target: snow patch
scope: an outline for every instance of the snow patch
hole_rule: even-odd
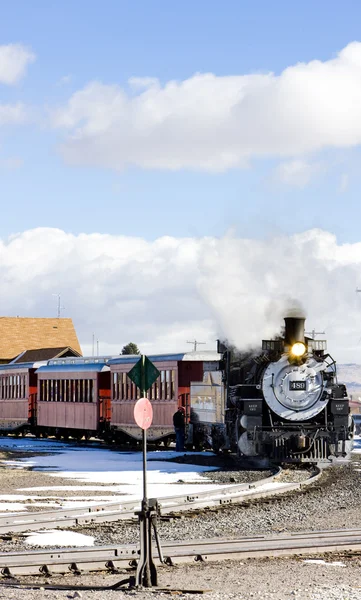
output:
[[[81,547],[94,545],[94,537],[73,532],[58,530],[48,530],[29,534],[25,542],[27,544],[37,546],[53,546],[58,547],[73,546],[77,546]]]

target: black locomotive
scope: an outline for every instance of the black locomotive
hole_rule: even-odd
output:
[[[222,365],[224,389],[223,399],[224,409],[221,422],[208,424],[208,433],[214,450],[225,449],[235,451],[246,460],[266,459],[275,462],[329,462],[338,457],[346,457],[352,449],[354,427],[345,385],[337,383],[336,363],[326,350],[326,341],[305,337],[304,318],[286,317],[284,334],[273,340],[262,340],[262,352],[242,354],[234,350],[224,348]]]

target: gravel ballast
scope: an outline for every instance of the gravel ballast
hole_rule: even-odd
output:
[[[177,594],[177,597],[210,600],[222,600],[260,598],[280,600],[295,598],[301,600],[361,600],[361,556],[357,555],[331,555],[319,557],[327,562],[309,563],[304,560],[308,558],[254,559],[216,563],[200,563],[182,566],[161,568],[158,572],[160,586],[172,586],[173,590],[193,589],[212,590],[203,595]],[[225,538],[305,530],[351,528],[358,526],[361,502],[360,474],[352,465],[328,468],[320,480],[305,490],[268,500],[251,501],[245,505],[229,506],[222,510],[196,516],[189,514],[173,520],[161,521],[159,531],[161,540],[183,540],[221,537]],[[94,536],[96,545],[115,543],[134,543],[139,539],[138,524],[120,522],[76,528],[77,532]],[[45,473],[10,469],[1,469],[2,494],[14,492],[20,488],[37,486],[54,485],[54,479]],[[232,462],[226,462],[223,470],[205,473],[206,478],[224,483],[236,483],[255,480],[270,475],[267,471],[239,472]],[[38,600],[76,597],[74,592],[4,589],[0,586],[0,599]],[[95,600],[112,600],[134,596],[142,600],[148,598],[167,598],[169,594],[145,591],[82,591],[80,597]],[[101,585],[110,585],[124,576],[100,574],[78,577],[70,576],[59,578],[59,583]],[[282,474],[282,481],[302,481],[310,475],[307,471],[290,469]],[[20,539],[2,543],[2,552],[30,549]],[[57,478],[56,485],[68,485],[70,494],[73,481]],[[185,456],[184,461],[194,462],[195,458]]]

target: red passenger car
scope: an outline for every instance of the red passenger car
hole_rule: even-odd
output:
[[[29,363],[0,365],[0,432],[23,433],[27,432],[34,425],[37,382],[36,369],[46,362],[27,362]]]
[[[221,355],[213,351],[191,352],[179,354],[155,355],[148,357],[155,365],[160,372],[160,376],[149,390],[147,395],[152,404],[153,412],[153,422],[148,431],[148,439],[154,441],[163,441],[166,446],[174,437],[173,416],[179,406],[184,406],[188,422],[190,415],[190,403],[191,384],[203,381],[205,371],[212,369],[217,370]],[[126,375],[139,360],[139,356],[131,356],[121,356],[112,359],[108,362],[111,372],[111,437],[121,442],[129,438],[140,440],[142,436],[141,430],[134,422],[134,406],[139,396],[139,391]]]
[[[92,436],[103,436],[110,421],[110,370],[107,364],[108,358],[76,358],[56,359],[48,361],[47,365],[39,368],[36,373],[38,377],[38,392],[36,425],[37,432],[49,435],[54,434],[59,438],[69,436],[80,439],[84,436],[88,438]]]

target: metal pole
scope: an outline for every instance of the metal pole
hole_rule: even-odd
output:
[[[143,453],[143,501],[145,505],[147,502],[147,440],[146,429],[142,429]],[[142,363],[141,364],[142,368],[141,369],[141,385],[142,397],[144,398],[146,397],[145,382],[145,355],[142,355],[141,358]]]
[[[143,501],[145,505],[147,502],[147,440],[146,431],[147,430],[143,429],[143,436],[142,434],[143,440]]]

